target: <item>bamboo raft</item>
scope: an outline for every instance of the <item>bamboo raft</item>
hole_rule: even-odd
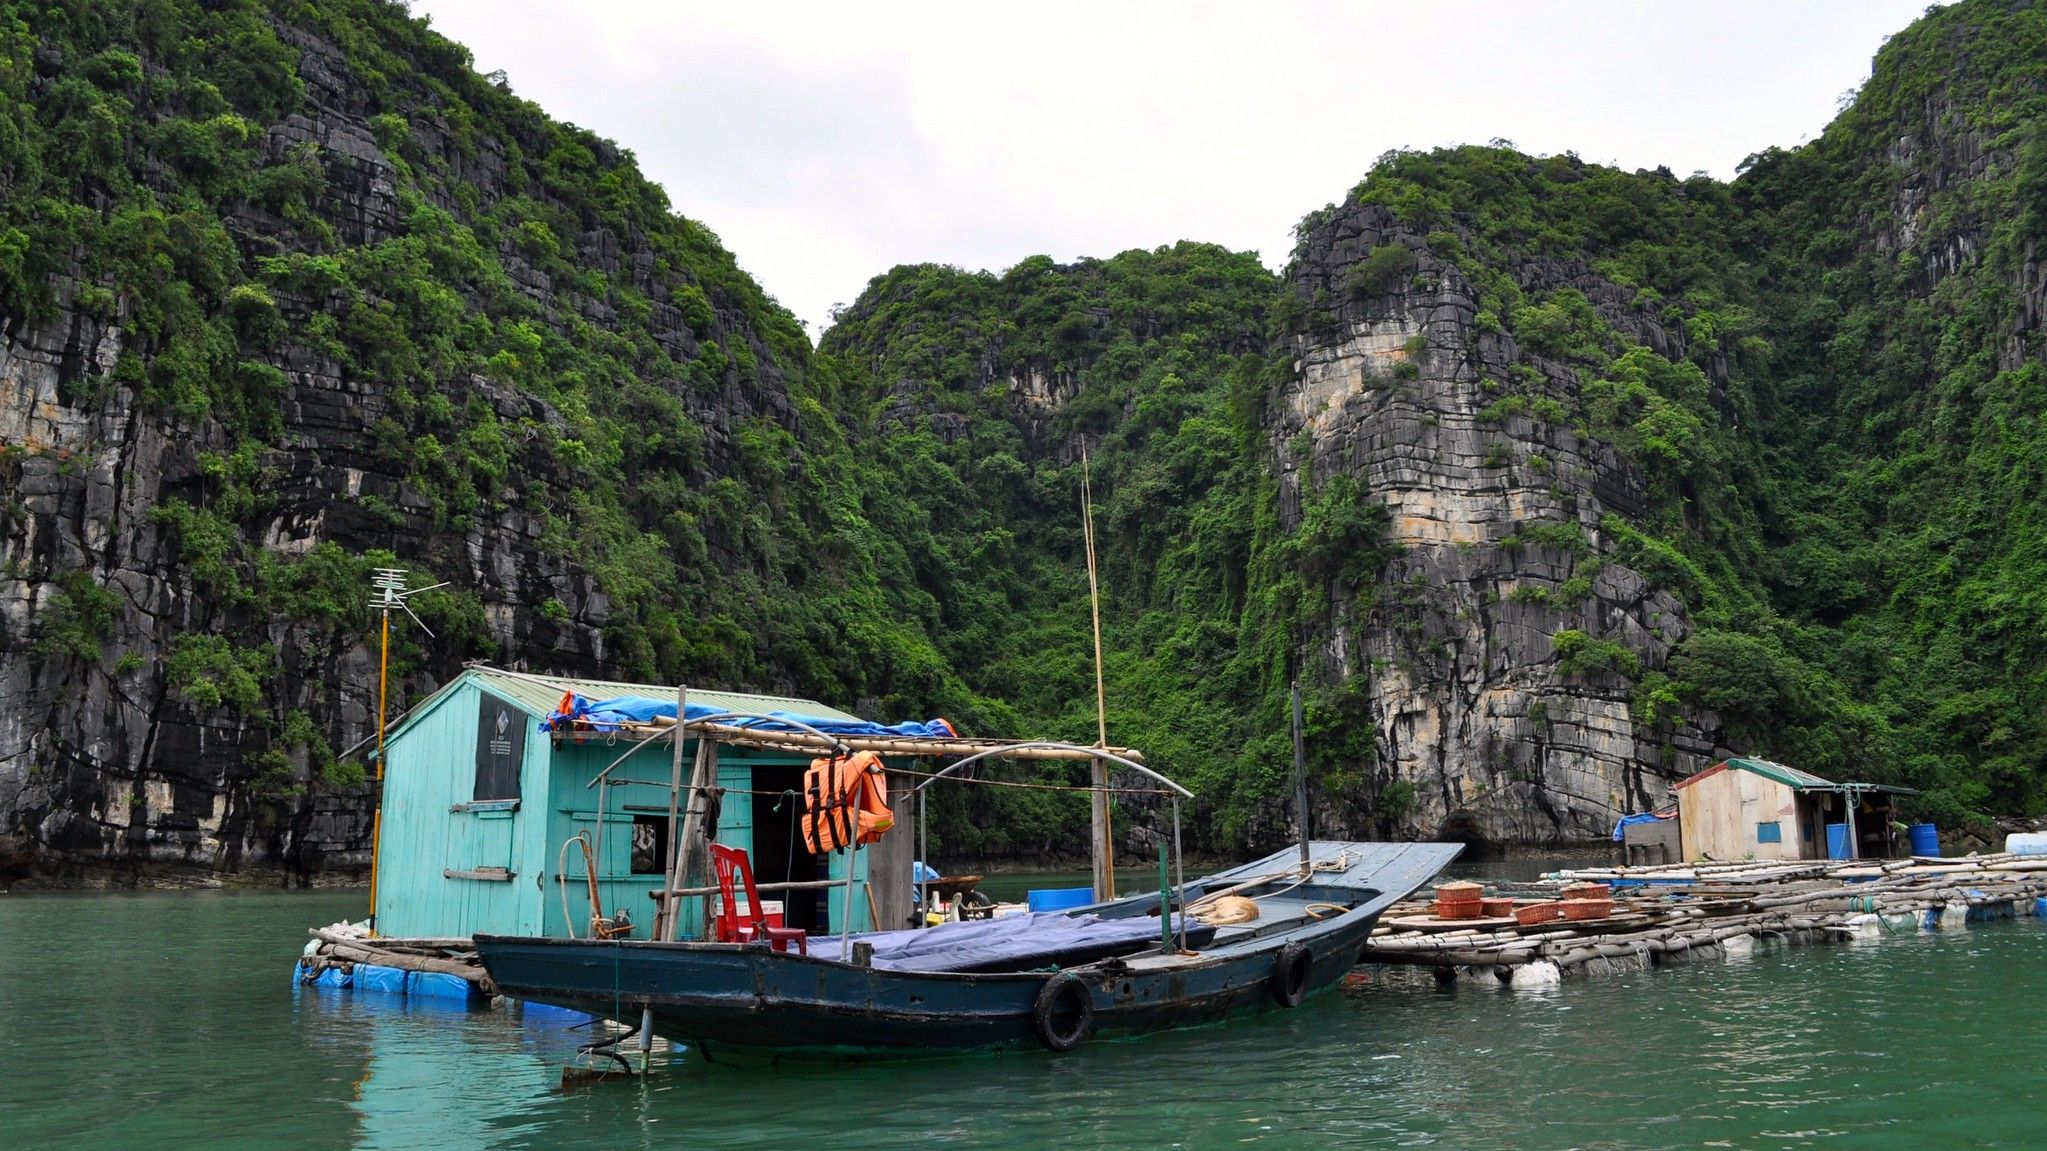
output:
[[[400,938],[372,937],[347,933],[331,928],[312,928],[307,931],[317,942],[300,961],[299,979],[310,984],[320,972],[331,968],[349,972],[358,964],[395,968],[404,971],[456,976],[471,983],[482,995],[494,996],[497,990],[478,960],[471,941],[466,938]]]
[[[1498,894],[1554,900],[1567,883],[1605,883],[1613,886],[1614,912],[1600,919],[1519,924],[1513,919],[1438,919],[1427,903],[1407,902],[1388,910],[1360,958],[1361,963],[1425,967],[1445,982],[1461,977],[1529,985],[1546,984],[1566,976],[1644,969],[1745,952],[1761,939],[1797,944],[1836,941],[1897,931],[1959,926],[1967,921],[2047,913],[2047,857],[1999,854],[1956,859],[1910,858],[1887,861],[1776,861],[1579,869],[1553,873],[1537,884],[1502,885]]]
[[[1954,859],[1910,858],[1900,860],[1740,862],[1565,870],[1533,883],[1491,885],[1496,895],[1552,902],[1570,883],[1607,883],[1614,888],[1614,913],[1598,919],[1519,925],[1513,918],[1439,919],[1425,901],[1406,901],[1387,910],[1360,957],[1359,963],[1431,969],[1444,982],[1461,977],[1540,986],[1564,977],[1630,971],[1740,954],[1764,939],[1796,944],[1838,941],[1899,931],[1953,928],[1974,920],[2047,913],[2047,857],[2003,853]],[[497,993],[468,940],[371,938],[315,927],[315,946],[302,961],[301,977],[309,980],[321,970],[366,964],[461,977],[487,997]]]

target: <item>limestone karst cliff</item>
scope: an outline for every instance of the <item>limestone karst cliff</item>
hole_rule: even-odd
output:
[[[82,877],[272,865],[300,874],[359,865],[366,854],[369,795],[347,750],[370,733],[376,661],[366,576],[383,563],[453,585],[414,601],[434,638],[405,623],[397,631],[397,708],[475,657],[561,671],[702,675],[740,684],[803,683],[850,698],[886,692],[884,676],[836,680],[839,667],[871,668],[874,635],[819,656],[796,643],[860,576],[810,575],[800,603],[788,583],[835,529],[830,505],[793,461],[844,452],[799,327],[610,143],[546,119],[393,4],[353,3],[311,9],[11,6],[5,44],[7,270],[0,344],[0,828],[7,870]]]
[[[401,704],[470,660],[803,692],[873,713],[946,714],[972,731],[1092,738],[1094,724],[1078,509],[1084,469],[1102,536],[1111,733],[1198,788],[1196,841],[1223,853],[1288,837],[1286,690],[1303,684],[1320,832],[1581,842],[1726,750],[1926,789],[1922,812],[1946,821],[2047,805],[2042,315],[2047,315],[2047,18],[2036,4],[1973,0],[1936,10],[1888,42],[1867,85],[1816,142],[1759,152],[1732,183],[1475,146],[1388,155],[1340,202],[1308,215],[1286,269],[1195,242],[1062,265],[1034,256],[997,275],[917,265],[881,274],[812,349],[796,322],[612,143],[550,118],[394,4],[348,0],[313,6],[11,4],[0,22],[0,878],[113,879],[262,867],[304,877],[360,864],[369,798],[350,748],[368,732],[373,660],[366,572],[391,563],[452,586],[418,602],[436,637],[400,630]],[[1066,798],[1022,791],[944,799],[936,827],[952,853],[1029,856],[1076,851],[1082,811]],[[1118,815],[1125,848],[1148,851],[1160,813],[1133,797]]]
[[[1692,628],[1686,605],[1624,562],[1607,518],[1634,523],[1650,505],[1641,467],[1570,417],[1583,408],[1578,367],[1524,346],[1483,312],[1480,286],[1385,206],[1351,203],[1307,231],[1288,279],[1314,313],[1295,340],[1294,372],[1276,393],[1271,432],[1284,518],[1299,521],[1301,504],[1342,477],[1387,511],[1386,542],[1393,554],[1376,579],[1339,585],[1315,631],[1313,660],[1327,678],[1361,683],[1360,715],[1376,729],[1378,789],[1396,788],[1417,830],[1523,841],[1598,838],[1620,814],[1664,803],[1669,781],[1711,764],[1715,717],[1690,711],[1661,726],[1640,722],[1630,698],[1641,668],[1661,669]],[[1619,339],[1682,364],[1685,338],[1578,260],[1530,260],[1512,268],[1516,289],[1573,291]],[[1575,666],[1556,637],[1574,634],[1625,653],[1620,666]],[[1446,231],[1436,242],[1460,252],[1465,241]],[[1364,281],[1375,262],[1399,273]]]

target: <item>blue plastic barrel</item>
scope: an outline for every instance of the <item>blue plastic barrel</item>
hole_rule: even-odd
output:
[[[1826,824],[1828,851],[1828,859],[1850,859],[1850,846],[1848,832],[1848,825],[1844,822]]]
[[[1941,854],[1936,825],[1929,823],[1916,823],[1909,826],[1908,834],[1912,856],[1937,857]]]
[[[1036,889],[1027,891],[1027,902],[1030,912],[1045,912],[1058,911],[1085,906],[1094,902],[1093,887],[1075,887],[1073,888]]]

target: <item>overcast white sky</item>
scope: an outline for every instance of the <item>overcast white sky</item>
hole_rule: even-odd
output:
[[[1694,4],[1614,2],[1490,3],[943,3],[917,4],[516,0],[413,0],[439,31],[471,47],[480,70],[506,69],[513,91],[632,150],[680,211],[717,231],[744,268],[818,333],[833,305],[852,301],[870,278],[899,263],[936,262],[998,270],[1038,252],[1063,260],[1193,239],[1259,252],[1270,267],[1284,264],[1299,217],[1340,197],[1385,149],[1507,139],[1533,154],[1575,151],[1586,160],[1731,177],[1742,158],[1771,144],[1791,146],[1819,134],[1843,92],[1861,83],[1881,42],[1925,10],[1924,0],[1724,0]]]

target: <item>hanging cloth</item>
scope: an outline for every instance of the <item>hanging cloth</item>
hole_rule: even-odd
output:
[[[804,777],[803,791],[805,810],[801,829],[806,850],[816,855],[875,842],[893,827],[893,815],[887,804],[884,769],[880,756],[870,750],[847,757],[824,757],[813,760]]]

